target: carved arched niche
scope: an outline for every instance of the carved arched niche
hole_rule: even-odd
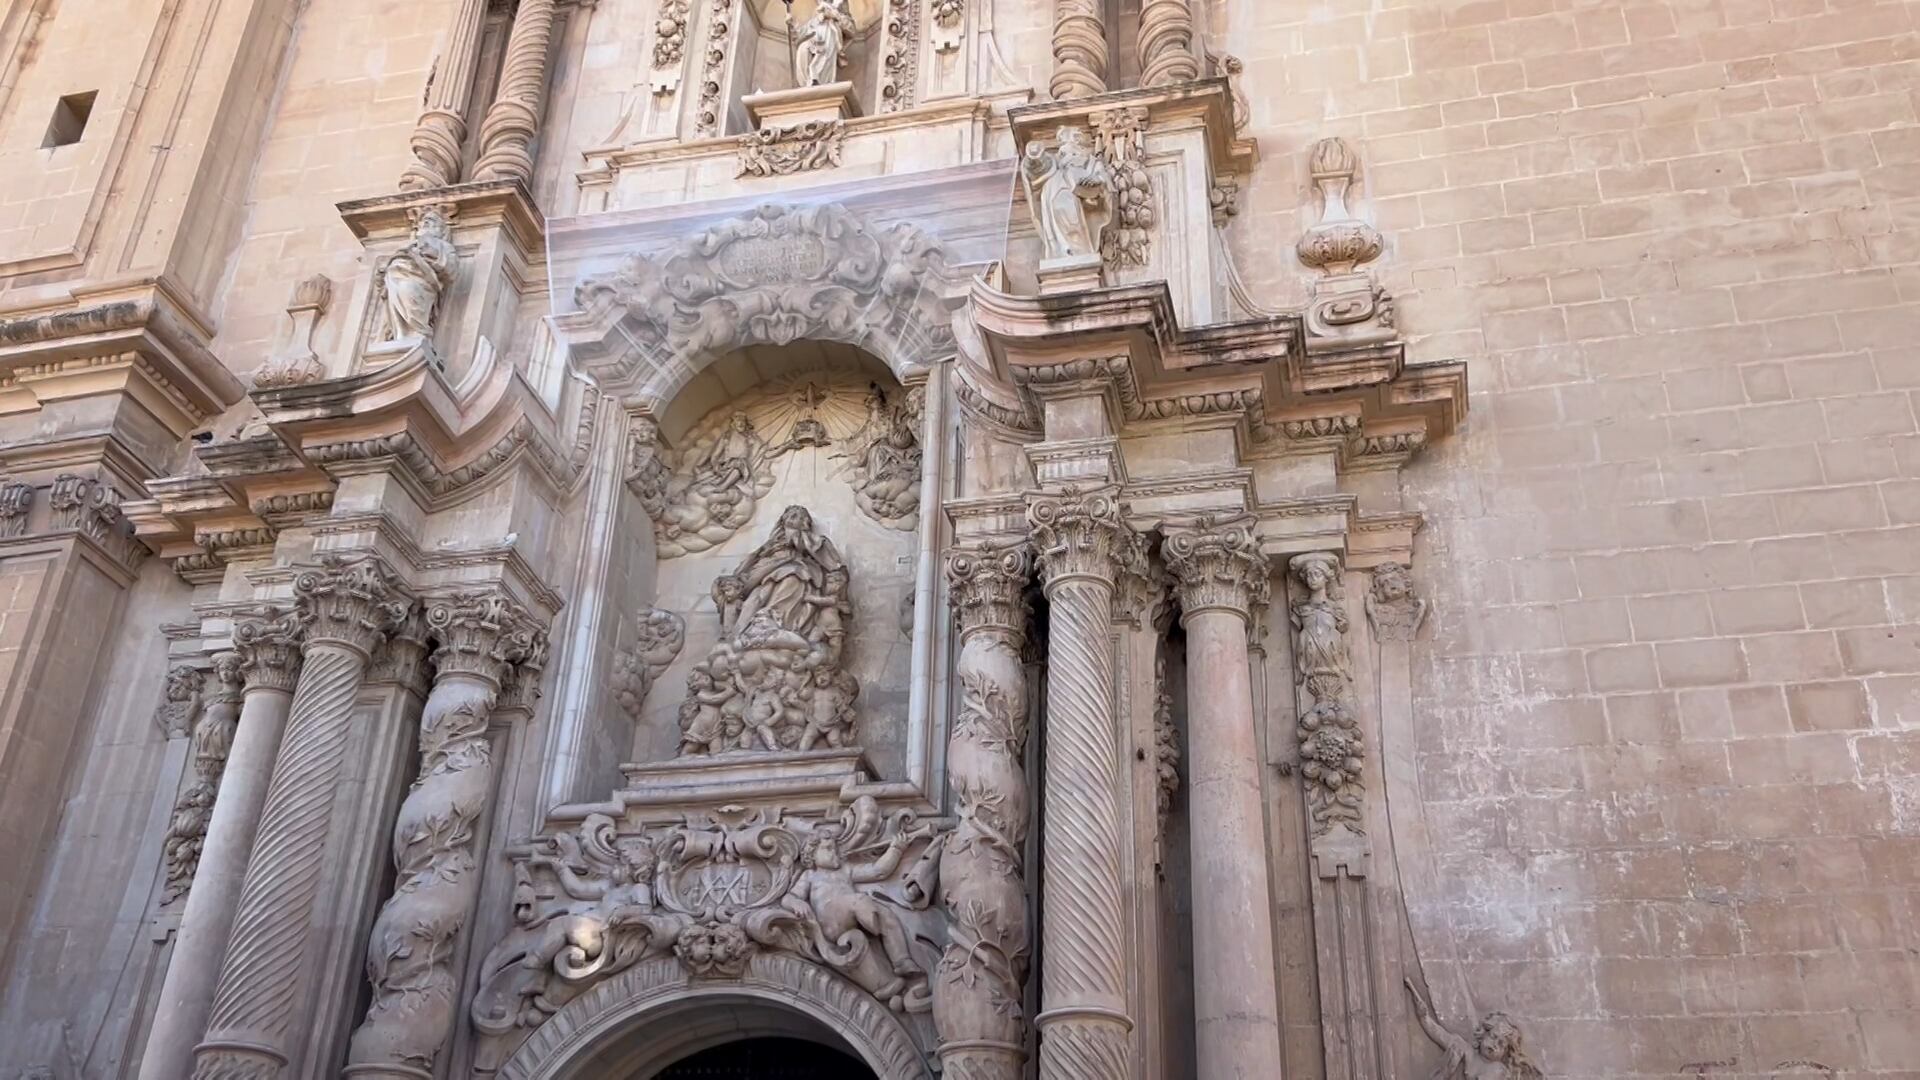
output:
[[[803,341],[784,346],[754,346],[721,356],[688,383],[658,417],[651,480],[635,483],[653,532],[650,611],[635,614],[641,622],[669,615],[681,635],[680,648],[668,658],[656,656],[651,688],[635,718],[631,761],[644,763],[715,754],[712,748],[686,742],[694,713],[682,708],[699,689],[688,680],[699,669],[707,692],[716,642],[723,638],[723,580],[738,570],[775,532],[787,507],[804,507],[846,568],[844,638],[837,664],[857,719],[833,739],[862,748],[881,777],[903,776],[922,462],[918,388],[902,387],[876,358],[844,344]],[[809,746],[787,745],[805,734],[796,723],[778,727],[781,751],[829,748],[824,734]],[[638,654],[615,659],[622,671],[645,664]],[[765,752],[757,743],[722,754]]]

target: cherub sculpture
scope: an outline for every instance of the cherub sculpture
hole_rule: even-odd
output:
[[[1404,982],[1412,997],[1417,1018],[1430,1039],[1447,1052],[1447,1060],[1433,1075],[1433,1080],[1543,1080],[1543,1073],[1529,1060],[1522,1047],[1522,1035],[1516,1024],[1504,1013],[1494,1012],[1487,1015],[1476,1025],[1471,1038],[1453,1032],[1438,1021],[1431,1004],[1409,978]]]

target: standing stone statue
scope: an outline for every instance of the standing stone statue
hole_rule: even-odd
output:
[[[1034,218],[1048,260],[1098,255],[1100,234],[1110,213],[1110,195],[1113,179],[1111,168],[1093,152],[1085,130],[1066,126],[1058,132],[1058,146],[1050,151],[1036,143],[1027,148],[1022,172]]]
[[[459,256],[451,241],[447,219],[440,210],[431,207],[421,215],[408,244],[388,259],[383,270],[385,297],[385,327],[382,340],[392,342],[430,342],[443,293],[452,283]]]
[[[1502,1012],[1490,1013],[1476,1025],[1471,1039],[1453,1032],[1438,1021],[1430,1002],[1409,979],[1404,982],[1413,999],[1417,1018],[1430,1039],[1447,1052],[1447,1060],[1433,1075],[1432,1080],[1543,1080],[1544,1075],[1529,1059],[1522,1048],[1522,1035],[1517,1025]]]
[[[815,13],[802,25],[795,47],[795,68],[800,86],[820,86],[839,81],[839,71],[846,63],[845,50],[857,26],[847,7],[847,0],[819,0]]]

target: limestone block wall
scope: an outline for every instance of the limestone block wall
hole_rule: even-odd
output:
[[[1334,133],[1352,140],[1366,162],[1364,206],[1388,238],[1380,265],[1416,359],[1467,358],[1474,392],[1469,424],[1408,468],[1404,503],[1428,515],[1414,570],[1435,609],[1414,654],[1418,781],[1428,845],[1402,857],[1414,937],[1443,1015],[1511,1011],[1549,1076],[1772,1074],[1784,1062],[1814,1062],[1853,1075],[1894,1074],[1920,1061],[1920,969],[1913,890],[1920,851],[1914,772],[1920,749],[1920,448],[1912,390],[1920,384],[1920,157],[1913,6],[1904,3],[1720,2],[1246,3],[1210,5],[1214,47],[1239,54],[1263,161],[1229,228],[1253,295],[1298,300],[1292,251],[1310,141]],[[1293,1046],[1290,1056],[1312,1074],[1312,1048]]]

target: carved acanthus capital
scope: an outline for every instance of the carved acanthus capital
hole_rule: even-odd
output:
[[[1126,522],[1116,487],[1084,492],[1069,488],[1061,493],[1030,496],[1027,515],[1038,563],[1048,589],[1078,577],[1111,584],[1117,571],[1142,559],[1143,541]]]
[[[1417,634],[1427,614],[1427,602],[1416,595],[1409,565],[1402,563],[1386,563],[1373,568],[1371,589],[1365,600],[1366,611],[1378,641],[1410,642]]]
[[[1189,527],[1169,531],[1162,548],[1168,568],[1173,574],[1185,619],[1207,611],[1228,611],[1250,621],[1255,610],[1264,607],[1271,599],[1270,566],[1252,530],[1250,518],[1219,521],[1203,517]]]
[[[431,602],[426,609],[426,624],[439,645],[432,655],[438,678],[444,679],[452,675],[464,675],[487,682],[497,690],[506,678],[509,670],[537,651],[544,655],[545,632],[522,606],[500,591],[474,591]]]
[[[7,478],[0,478],[0,538],[18,537],[25,533],[36,488],[29,484]]]
[[[297,682],[302,657],[301,648],[306,626],[300,612],[293,610],[264,609],[259,615],[236,621],[232,631],[234,652],[238,655],[247,690],[259,688],[292,692]]]
[[[996,631],[1016,640],[1024,633],[1029,616],[1026,589],[1034,571],[1032,549],[1025,542],[1002,546],[983,545],[957,546],[947,555],[946,569],[953,606],[958,614],[963,638],[977,631]]]
[[[367,683],[373,685],[392,685],[424,693],[427,686],[427,660],[431,650],[431,637],[424,608],[412,603],[393,625],[382,645],[374,654],[366,676]]]
[[[408,614],[413,602],[399,579],[382,558],[368,554],[355,557],[324,555],[319,564],[298,574],[294,582],[295,600],[308,624],[305,647],[327,644],[348,648],[370,658],[394,627]]]

